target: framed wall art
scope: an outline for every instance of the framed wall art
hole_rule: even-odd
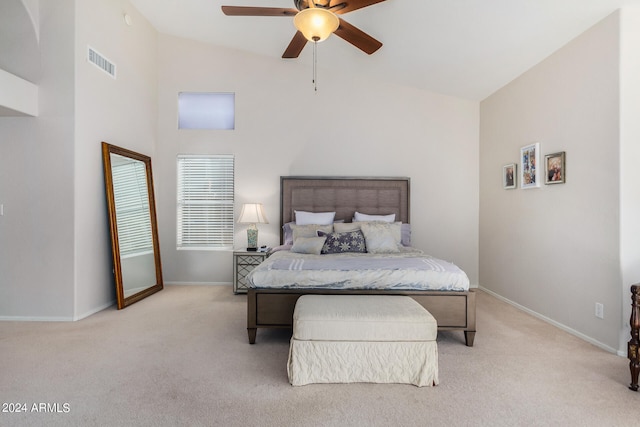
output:
[[[534,143],[529,145],[528,145],[521,148],[520,157],[520,187],[524,189],[532,188],[536,188],[540,186],[539,171],[539,143]]]
[[[503,189],[515,189],[517,185],[517,173],[516,175],[517,167],[517,163],[512,163],[503,166]]]
[[[565,152],[559,152],[551,154],[545,155],[545,184],[558,184],[565,183],[566,168],[565,167]]]

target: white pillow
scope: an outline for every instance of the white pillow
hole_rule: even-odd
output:
[[[383,215],[371,215],[360,213],[356,211],[354,215],[354,221],[358,222],[361,221],[376,221],[391,222],[389,223],[395,222],[395,214]]]
[[[323,247],[326,240],[326,235],[321,237],[301,237],[295,240],[293,245],[290,250],[292,252],[306,254],[313,254],[320,255]]]
[[[324,212],[318,213],[302,211],[295,211],[295,220],[296,224],[300,225],[315,224],[326,225],[333,224],[336,212]]]

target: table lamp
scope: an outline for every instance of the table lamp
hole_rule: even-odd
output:
[[[258,234],[257,223],[268,223],[262,203],[244,203],[241,212],[237,222],[239,224],[251,224],[247,229],[247,238],[248,244],[246,250],[249,251],[257,251]]]

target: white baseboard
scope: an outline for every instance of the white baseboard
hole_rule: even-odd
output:
[[[171,282],[165,281],[164,284],[167,285],[190,285],[211,286],[231,286],[233,282],[182,282],[184,281],[178,282]]]
[[[89,311],[79,316],[76,316],[74,320],[76,321],[81,320],[94,314],[112,306],[116,304],[116,300],[113,300],[110,302],[102,305],[102,306],[92,309]]]
[[[24,322],[28,321],[39,322],[69,322],[73,321],[73,317],[59,316],[41,316],[43,317],[37,316],[0,316],[0,321],[9,321]]]
[[[114,305],[117,302],[114,300],[101,306],[93,309],[79,316],[70,317],[64,316],[0,316],[0,321],[32,322],[71,322],[81,320],[105,309]]]
[[[510,300],[492,291],[481,286],[478,287],[480,289],[502,301],[503,301],[521,310],[556,327],[596,346],[611,353],[626,357],[626,353],[622,354],[618,350],[596,340],[567,326],[545,316]]]

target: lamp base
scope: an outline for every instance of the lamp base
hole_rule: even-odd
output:
[[[247,251],[257,251],[258,231],[257,227],[253,223],[252,227],[248,228],[247,231],[247,240],[248,244],[247,247]]]

